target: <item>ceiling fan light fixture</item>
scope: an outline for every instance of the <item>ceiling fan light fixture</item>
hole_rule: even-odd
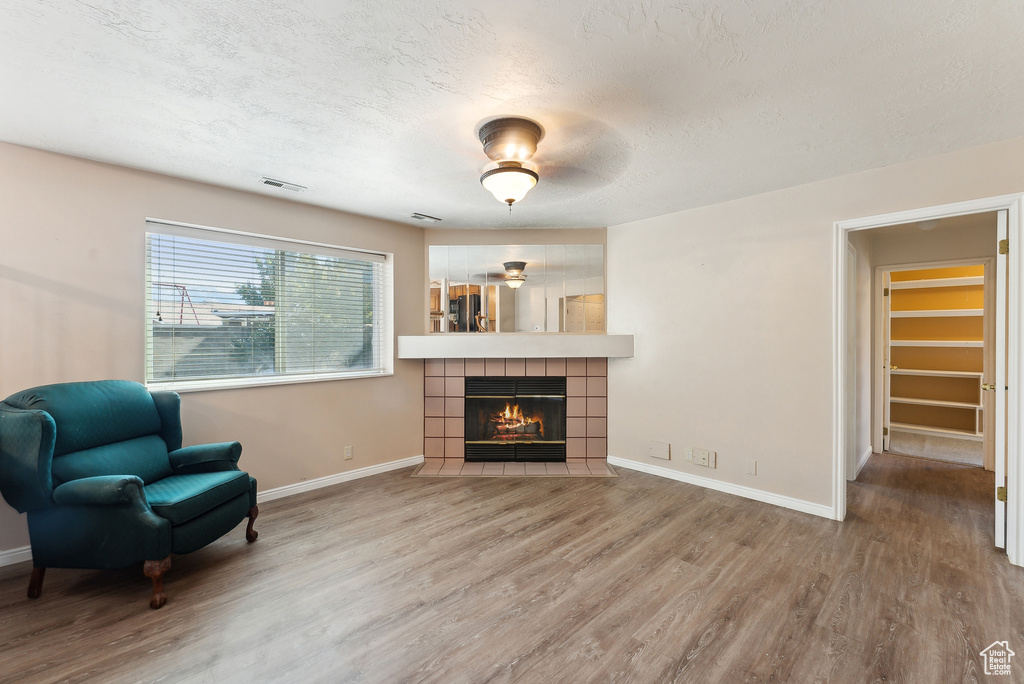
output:
[[[511,261],[502,263],[507,275],[505,278],[505,284],[512,289],[517,289],[525,283],[526,276],[521,274],[525,270],[526,262],[520,261]]]
[[[502,161],[497,168],[484,172],[480,178],[481,184],[499,201],[509,205],[522,200],[531,189],[537,184],[539,177],[535,172],[522,166],[521,162],[511,161]]]
[[[503,267],[508,275],[515,276],[521,275],[526,266],[526,262],[520,261],[503,262]]]
[[[481,126],[478,135],[486,155],[494,161],[512,160],[523,161],[530,159],[536,151],[538,142],[542,136],[542,130],[538,124],[526,119],[514,117],[505,117],[493,120]]]
[[[516,202],[521,201],[529,191],[537,184],[539,177],[535,171],[523,167],[523,162],[531,158],[536,152],[537,145],[543,134],[541,127],[533,121],[517,117],[505,117],[492,120],[482,125],[478,131],[478,137],[483,147],[484,153],[492,160],[498,162],[498,167],[485,172],[480,179],[481,183],[498,201],[508,204],[509,208]]]

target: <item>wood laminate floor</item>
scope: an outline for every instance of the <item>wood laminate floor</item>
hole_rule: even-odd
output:
[[[158,612],[148,609],[150,585],[139,569],[111,572],[50,570],[38,601],[26,600],[27,565],[0,569],[0,680],[7,682],[86,681],[119,682],[532,682],[985,682],[980,650],[1001,639],[1017,652],[1012,675],[989,680],[1024,683],[1024,572],[991,547],[991,473],[948,464],[876,454],[849,491],[848,521],[839,523],[620,468],[618,478],[409,478],[409,468],[261,505],[258,543],[246,545],[242,528],[196,554],[175,558],[166,583],[170,601]]]

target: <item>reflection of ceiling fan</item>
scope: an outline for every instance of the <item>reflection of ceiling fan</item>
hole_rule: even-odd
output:
[[[517,289],[525,283],[526,276],[521,273],[525,270],[526,263],[521,261],[511,261],[502,263],[508,275],[505,278],[506,285],[513,289]]]
[[[526,262],[520,261],[503,262],[504,272],[499,272],[493,271],[476,273],[469,276],[468,281],[475,284],[493,284],[499,281],[503,281],[512,289],[517,289],[525,283],[526,277],[523,273],[526,266]]]
[[[499,285],[507,275],[503,272],[493,272],[480,273],[472,275],[469,280],[470,284],[494,286]]]

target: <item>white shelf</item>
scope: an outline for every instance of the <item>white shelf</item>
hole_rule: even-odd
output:
[[[975,432],[910,424],[898,423],[890,423],[890,431],[900,431],[918,434],[941,436],[972,440],[973,441],[982,441],[982,435]]]
[[[891,375],[905,375],[920,376],[943,377],[958,377],[975,378],[979,379],[983,376],[983,372],[963,371],[939,370],[913,369],[900,368],[896,370],[890,370]]]
[[[402,359],[470,358],[577,358],[581,357],[630,358],[634,355],[634,335],[579,334],[565,333],[434,333],[429,335],[411,336],[398,336],[397,358]]]
[[[970,276],[968,277],[960,277],[890,282],[890,290],[903,289],[914,289],[948,287],[956,287],[982,285],[984,284],[984,276]]]
[[[928,318],[951,317],[983,317],[984,313],[984,309],[946,309],[942,310],[920,310],[890,311],[891,318]]]
[[[954,347],[977,348],[983,347],[984,341],[943,340],[890,340],[890,346],[897,347]]]
[[[981,408],[981,404],[975,403],[961,402],[904,397],[900,397],[890,396],[890,402],[897,403],[957,408],[974,409]]]

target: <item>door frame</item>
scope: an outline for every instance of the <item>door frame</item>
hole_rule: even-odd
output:
[[[953,267],[968,265],[983,265],[985,269],[985,312],[992,311],[992,317],[986,316],[984,322],[985,356],[984,367],[992,377],[982,376],[994,381],[995,330],[994,319],[998,314],[995,304],[995,257],[977,257],[962,259],[875,265],[873,275],[872,295],[874,302],[872,341],[873,358],[884,360],[886,341],[884,295],[884,273],[898,271]],[[875,363],[872,372],[873,389],[872,396],[872,419],[871,426],[872,444],[883,444],[882,430],[886,422],[885,407],[885,394],[888,387],[884,377],[886,372],[885,363]],[[991,410],[986,410],[984,419],[986,423],[992,421]]]
[[[849,424],[855,422],[857,417],[857,363],[856,359],[858,340],[848,335],[845,339],[847,358],[853,355],[853,361],[846,366],[844,376],[847,383],[846,392],[846,418]],[[857,286],[859,256],[855,247],[848,242],[846,246],[848,263],[857,267],[847,269],[845,300],[848,306],[846,313],[848,326],[856,327],[856,303],[858,295]],[[846,476],[848,480],[855,480],[860,463],[860,454],[856,454],[856,435],[854,430],[848,430],[845,439],[846,467]]]
[[[1007,332],[1007,412],[1009,419],[1006,426],[1007,464],[1007,527],[1006,550],[1009,561],[1015,565],[1024,566],[1024,471],[1020,463],[1020,455],[1024,449],[1019,420],[1024,373],[1021,326],[1024,297],[1024,280],[1021,276],[1021,264],[1024,257],[1024,192],[1000,196],[833,222],[833,402],[832,507],[835,520],[843,520],[847,514],[845,448],[848,430],[854,429],[847,419],[846,367],[856,359],[847,359],[845,337],[854,331],[848,330],[846,294],[848,264],[846,245],[851,232],[899,224],[920,222],[954,216],[1007,210],[1007,235],[1009,242],[1008,263]]]

